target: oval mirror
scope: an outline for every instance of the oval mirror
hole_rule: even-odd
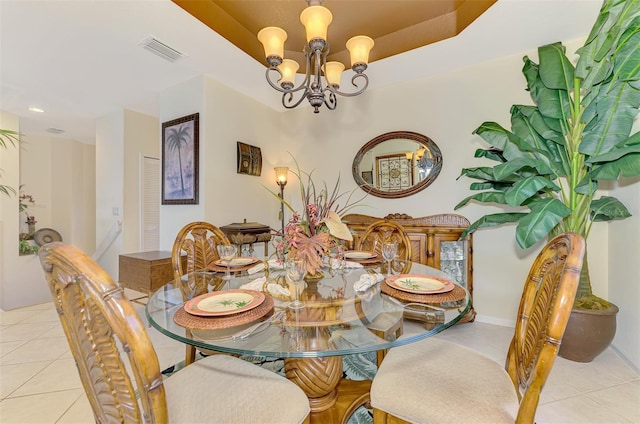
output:
[[[422,190],[431,184],[439,174],[442,164],[442,156],[440,150],[433,140],[421,134],[407,131],[393,131],[376,137],[365,144],[359,151],[354,159],[352,169],[353,176],[357,184],[364,190],[375,196],[383,198],[397,198],[409,196]]]

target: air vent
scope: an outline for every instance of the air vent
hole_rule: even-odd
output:
[[[184,56],[184,54],[162,42],[152,36],[150,36],[138,44],[145,49],[173,63],[174,62]]]
[[[57,128],[55,128],[51,127],[46,130],[47,132],[55,134],[61,134],[65,132],[65,130]]]

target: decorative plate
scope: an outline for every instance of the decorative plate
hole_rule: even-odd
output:
[[[232,268],[243,267],[254,264],[260,260],[260,259],[253,257],[236,257],[231,260],[229,265],[231,269]],[[227,260],[219,259],[215,261],[214,260],[214,264],[220,267],[227,268]]]
[[[430,294],[445,293],[454,289],[454,284],[446,279],[432,276],[417,274],[401,274],[399,275],[391,276],[386,279],[388,285],[399,290],[411,293],[420,294]]]
[[[264,293],[253,290],[238,289],[234,290],[224,290],[207,293],[192,299],[185,303],[184,307],[185,311],[193,315],[213,317],[220,316],[225,316],[247,311],[257,307],[266,299]]]
[[[355,251],[348,251],[344,253],[344,257],[347,259],[360,260],[366,259],[370,259],[376,257],[377,255],[376,253],[364,251],[357,251],[353,250]]]
[[[52,242],[58,241],[62,241],[62,237],[56,230],[49,228],[43,228],[36,231],[34,235],[34,239],[35,243],[39,246]]]

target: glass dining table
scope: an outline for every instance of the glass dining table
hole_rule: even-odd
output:
[[[470,309],[470,296],[464,288],[455,284],[455,291],[449,288],[427,294],[391,283],[405,276],[430,276],[445,282],[450,277],[437,269],[417,263],[406,263],[401,276],[384,277],[385,265],[381,263],[360,264],[349,262],[342,269],[323,268],[322,278],[306,282],[298,297],[304,306],[294,309],[289,307],[294,289],[289,285],[282,269],[276,269],[263,262],[266,269],[250,274],[245,270],[232,272],[232,279],[224,279],[224,270],[195,272],[169,282],[151,295],[146,306],[146,315],[151,326],[173,339],[202,349],[231,354],[284,359],[284,372],[287,378],[299,385],[307,395],[311,406],[311,422],[345,423],[353,412],[368,401],[370,381],[343,379],[343,356],[376,351],[379,362],[387,349],[421,340],[441,332],[458,322]],[[197,311],[200,299],[219,299],[225,302],[223,296],[253,294],[257,306],[240,308],[238,313]],[[407,319],[412,320],[411,331],[405,331]],[[456,298],[444,297],[455,292]]]

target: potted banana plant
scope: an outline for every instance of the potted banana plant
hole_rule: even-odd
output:
[[[579,58],[575,67],[567,56],[565,48],[560,42],[538,47],[538,64],[525,55],[523,73],[534,105],[514,105],[511,109],[511,131],[494,122],[484,122],[474,132],[491,146],[486,149],[476,150],[475,157],[495,162],[494,166],[485,166],[463,169],[460,175],[476,180],[469,188],[476,192],[463,200],[455,207],[460,208],[472,201],[503,206],[506,212],[485,215],[472,224],[467,232],[509,223],[517,223],[515,234],[517,242],[523,250],[565,231],[576,232],[587,239],[593,223],[630,217],[628,209],[616,198],[599,194],[601,181],[640,176],[640,132],[632,133],[634,120],[638,114],[640,102],[640,0],[605,0],[591,31],[583,46],[576,51]],[[583,362],[591,361],[609,345],[615,333],[615,317],[618,307],[593,294],[585,258],[576,300],[560,352],[562,357]],[[576,327],[582,318],[608,316],[604,330],[595,330],[589,323],[584,330]],[[590,346],[596,339],[605,346]],[[601,331],[612,333],[602,339]],[[575,342],[569,338],[574,334],[579,336]]]

